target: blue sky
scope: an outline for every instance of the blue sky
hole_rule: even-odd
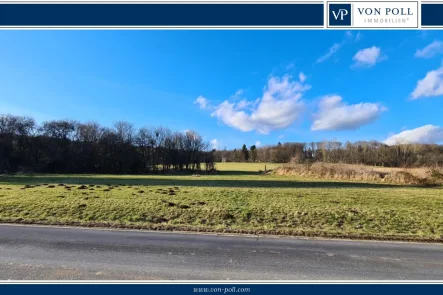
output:
[[[94,120],[108,127],[118,120],[128,120],[138,127],[163,125],[177,131],[192,129],[219,147],[235,148],[244,144],[275,144],[279,141],[364,140],[419,142],[443,142],[443,67],[443,31],[311,31],[0,31],[0,80],[0,113],[34,116],[38,121],[67,118],[83,121]]]

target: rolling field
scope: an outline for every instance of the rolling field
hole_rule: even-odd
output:
[[[264,169],[264,163],[219,163],[216,168],[222,171],[217,175],[185,176],[163,175],[136,176],[74,175],[0,176],[0,222],[95,226],[168,230],[178,230],[262,234],[270,234],[400,240],[443,241],[443,187],[421,187],[375,183],[366,183],[313,179],[290,176],[262,175],[256,172]],[[275,169],[271,164],[266,164],[268,169]]]

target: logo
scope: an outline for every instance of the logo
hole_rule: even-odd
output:
[[[345,16],[349,13],[348,10],[344,9],[339,9],[337,14],[336,11],[332,11],[333,15],[335,19],[336,21],[337,19],[338,21],[339,17],[342,22],[344,20],[344,16]]]
[[[351,4],[329,4],[329,26],[351,26],[351,14],[352,16]]]
[[[418,1],[406,1],[402,2],[398,1],[358,1],[340,2],[328,2],[328,27],[344,27],[365,28],[417,28],[419,19],[418,14]]]
[[[389,16],[413,16],[414,14],[411,8],[410,7],[402,8],[392,8],[388,7],[384,9],[378,7],[372,8],[366,8],[362,7],[362,8],[358,7],[357,10],[359,14],[359,15],[374,16],[382,16],[380,15]]]

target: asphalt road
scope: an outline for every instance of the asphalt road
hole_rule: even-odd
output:
[[[387,280],[443,280],[443,245],[435,244],[368,242],[333,240],[282,238],[267,238],[187,234],[72,228],[0,225],[0,280],[56,280],[60,279],[67,280],[75,279],[88,280],[151,280],[276,280],[330,280],[376,279]]]

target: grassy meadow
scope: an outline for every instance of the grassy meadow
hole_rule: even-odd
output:
[[[138,176],[130,175],[121,176],[109,175],[68,175],[0,176],[0,222],[114,227],[162,230],[183,230],[215,232],[288,235],[426,241],[443,241],[443,187],[422,187],[418,186],[331,180],[293,176],[265,175],[257,172],[264,169],[264,163],[218,163],[219,174],[195,176],[159,175]],[[268,170],[276,168],[276,164],[266,164]]]
[[[222,163],[217,163],[215,168],[219,171],[224,172],[231,172],[235,171],[242,172],[254,172],[263,171],[268,170],[272,170],[277,168],[282,165],[281,164],[273,163],[264,163],[266,162],[261,163],[255,162],[257,163],[239,163],[229,162],[226,162]]]

